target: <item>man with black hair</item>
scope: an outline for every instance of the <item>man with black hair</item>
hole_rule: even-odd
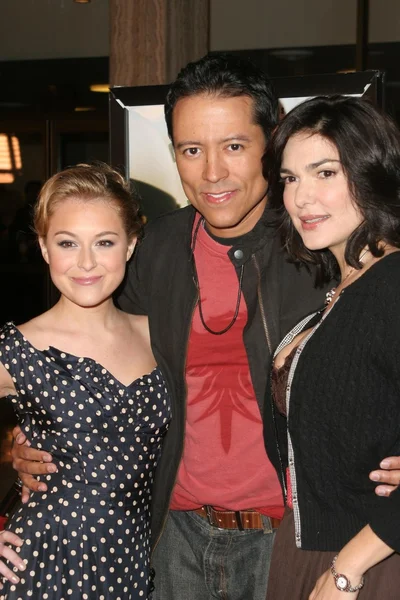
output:
[[[262,172],[262,156],[278,119],[278,102],[268,76],[248,61],[224,54],[210,55],[185,67],[171,86],[165,104],[166,121],[183,187],[191,206],[160,218],[148,229],[131,266],[120,305],[127,311],[148,313],[155,357],[164,371],[175,400],[172,423],[157,472],[153,508],[155,595],[156,600],[201,600],[216,598],[265,600],[274,531],[283,515],[283,499],[278,477],[265,452],[262,436],[262,409],[271,355],[284,334],[303,316],[323,304],[326,290],[315,290],[311,274],[286,261],[274,227],[274,216],[267,206],[267,185]],[[171,508],[166,517],[166,502]]]
[[[282,518],[284,501],[277,474],[264,450],[262,409],[272,353],[285,333],[302,317],[323,304],[324,290],[315,290],[311,274],[287,262],[274,227],[275,216],[267,206],[267,183],[263,176],[262,161],[267,143],[278,120],[278,102],[268,77],[250,62],[225,54],[210,55],[184,68],[169,89],[165,107],[166,121],[183,187],[191,205],[160,217],[148,226],[128,271],[125,287],[118,303],[126,311],[148,315],[154,355],[165,376],[173,399],[173,417],[155,476],[152,510],[153,565],[156,570],[154,600],[203,600],[215,598],[234,600],[265,600],[274,529]]]

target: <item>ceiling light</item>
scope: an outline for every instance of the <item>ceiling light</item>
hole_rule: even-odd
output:
[[[108,93],[110,88],[109,89],[109,84],[93,84],[91,85],[90,86],[90,91],[94,92],[103,93]]]
[[[76,112],[84,112],[95,111],[96,109],[95,107],[85,106],[77,106],[79,107],[75,107],[74,110]]]

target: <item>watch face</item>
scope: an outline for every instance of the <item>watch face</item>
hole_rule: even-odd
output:
[[[348,586],[348,582],[347,578],[343,575],[339,575],[336,581],[337,588],[341,590],[345,590]]]

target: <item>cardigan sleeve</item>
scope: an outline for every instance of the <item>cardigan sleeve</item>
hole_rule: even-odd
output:
[[[383,458],[387,456],[400,456],[400,309],[399,305],[400,297],[400,273],[398,269],[392,269],[380,282],[379,286],[373,292],[376,310],[372,325],[374,330],[377,347],[374,352],[374,360],[387,382],[391,383],[392,392],[390,401],[385,397],[375,399],[382,404],[382,410],[390,420],[387,430],[382,435],[388,434],[388,441]],[[379,497],[374,493],[368,498],[366,508],[372,530],[390,547],[400,553],[400,486],[388,497]]]
[[[370,518],[369,524],[374,533],[381,539],[391,548],[397,552],[400,552],[400,488],[396,488],[392,493],[389,498],[376,496],[376,500],[371,507]]]

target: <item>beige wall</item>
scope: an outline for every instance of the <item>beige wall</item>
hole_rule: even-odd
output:
[[[220,50],[349,44],[356,42],[356,10],[357,0],[210,0],[211,15],[210,49]],[[0,0],[0,60],[63,58],[105,56],[109,55],[109,33],[108,0],[93,0],[87,4],[78,4],[70,0]],[[400,41],[400,0],[370,0],[370,42]]]
[[[210,45],[212,50],[227,50],[349,44],[356,43],[356,0],[211,0],[211,30]],[[370,33],[369,38],[371,42],[383,42],[400,41],[400,0],[370,0]]]
[[[0,0],[0,60],[15,60],[107,56],[109,52],[108,0],[94,0],[87,4],[79,4],[69,0]]]
[[[370,0],[370,26],[369,41],[373,43],[380,42],[396,42],[400,41],[400,4],[399,0]]]

